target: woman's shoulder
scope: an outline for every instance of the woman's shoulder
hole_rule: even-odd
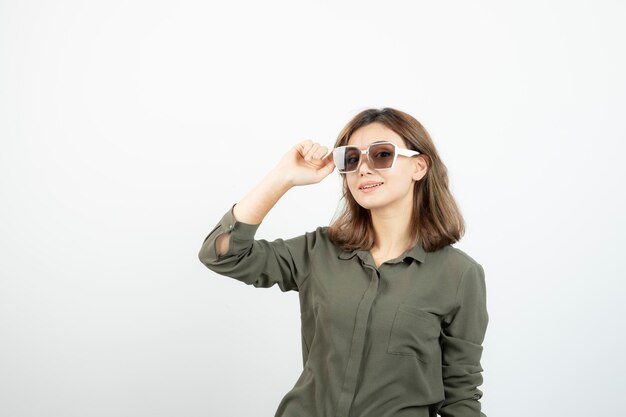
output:
[[[323,238],[327,238],[329,226],[318,226],[314,229],[309,229],[303,234],[308,235],[314,235],[317,237]]]
[[[428,252],[428,260],[433,264],[438,265],[447,270],[451,269],[460,272],[464,271],[473,266],[481,266],[479,262],[475,258],[465,251],[457,247],[451,245],[447,245],[433,252]]]
[[[316,249],[327,248],[333,248],[335,247],[333,243],[328,236],[328,232],[329,226],[318,226],[313,229],[309,229],[305,232],[303,236],[307,242],[310,250]]]
[[[478,261],[474,257],[470,255],[465,251],[457,247],[451,245],[447,245],[448,250],[449,254],[447,255],[455,259],[459,262],[467,264],[478,264]]]
[[[311,242],[315,242],[316,245],[322,243],[326,243],[328,240],[328,226],[317,226],[317,227],[309,229],[297,236],[297,238],[303,239]]]

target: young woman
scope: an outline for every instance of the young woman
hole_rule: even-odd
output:
[[[278,284],[281,291],[298,290],[301,308],[303,371],[293,387],[280,402],[275,417],[433,417],[486,417],[481,408],[482,368],[480,362],[488,320],[484,267],[464,252],[451,246],[464,234],[464,221],[448,187],[447,171],[428,133],[418,121],[407,113],[391,108],[365,110],[356,115],[340,133],[332,152],[318,143],[306,140],[295,145],[251,192],[229,209],[205,239],[199,253],[200,261],[214,272],[263,289]],[[255,232],[268,212],[291,187],[318,183],[336,168],[341,176],[346,204],[343,213],[328,226],[322,226],[291,239],[255,240]]]

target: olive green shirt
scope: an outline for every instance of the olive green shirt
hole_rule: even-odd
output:
[[[236,220],[233,214],[235,202],[204,240],[198,256],[204,265],[218,274],[261,288],[268,288],[277,284],[281,291],[298,291],[300,304],[303,370],[295,384],[279,404],[275,417],[433,417],[486,417],[481,408],[482,368],[480,362],[488,320],[484,268],[463,251],[450,245],[429,254],[417,243],[403,254],[376,267],[370,250],[343,251],[328,239],[326,225],[290,239],[254,240],[259,224],[248,224]],[[228,252],[217,257],[216,238],[224,232],[230,232]]]

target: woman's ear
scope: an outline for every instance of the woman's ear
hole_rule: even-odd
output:
[[[413,180],[418,181],[420,180],[426,175],[427,171],[427,163],[421,155],[419,155],[412,159],[414,159],[414,169],[413,174],[412,176]]]

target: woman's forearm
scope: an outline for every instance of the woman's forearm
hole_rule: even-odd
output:
[[[248,224],[260,224],[268,213],[278,201],[292,186],[278,170],[272,168],[257,185],[234,206],[233,213],[236,220]],[[229,233],[225,233],[218,237],[216,244],[218,251],[220,255],[227,252],[229,245]]]
[[[278,201],[291,187],[285,178],[277,170],[273,169],[246,195],[234,206],[233,213],[237,221],[250,224],[260,224],[268,213]]]

